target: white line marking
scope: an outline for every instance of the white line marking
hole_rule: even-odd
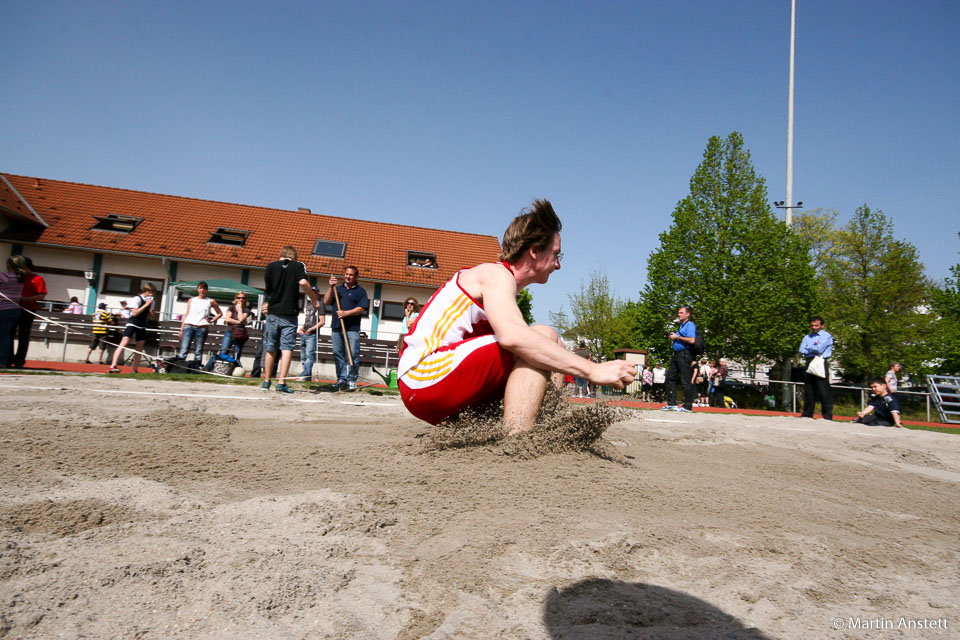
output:
[[[178,397],[221,399],[254,400],[261,400],[271,396],[257,394],[246,396],[242,396],[215,394],[196,394],[161,392],[92,389],[88,390],[99,393],[125,395],[144,395]],[[71,391],[71,389],[60,387],[46,387],[19,385],[0,385],[3,388],[61,391]],[[399,407],[400,403],[372,403],[360,401],[341,401],[341,404],[360,406],[370,406]],[[293,398],[294,401],[304,403],[329,403],[329,400],[321,399],[303,399]]]
[[[170,396],[175,397],[206,398],[231,399],[250,400],[263,398],[265,396],[239,396],[212,394],[195,394],[145,391],[106,390],[94,389],[92,391],[99,393],[118,394]]]
[[[672,420],[662,419],[644,418],[644,420],[652,422],[673,423],[683,423],[685,424],[689,421],[681,420]]]
[[[353,404],[365,406],[378,407],[398,407],[402,406],[401,404],[375,403],[357,402],[353,403],[347,402],[342,403],[345,404]]]
[[[37,386],[17,385],[0,385],[0,387],[6,388],[19,389],[49,390],[69,390],[62,387],[41,387]]]

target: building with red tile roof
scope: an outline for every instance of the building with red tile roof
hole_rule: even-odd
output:
[[[292,244],[322,290],[329,275],[341,276],[347,265],[356,265],[373,306],[362,327],[373,337],[393,338],[399,326],[397,315],[404,297],[413,296],[422,303],[459,269],[498,258],[500,247],[497,237],[316,214],[307,209],[291,211],[0,173],[0,243],[11,253],[29,255],[48,283],[49,299],[66,300],[76,294],[90,314],[99,301],[114,306],[148,280],[166,294],[161,311],[175,315],[184,305],[170,289],[171,282],[227,278],[262,289],[265,264],[279,258],[280,248]]]

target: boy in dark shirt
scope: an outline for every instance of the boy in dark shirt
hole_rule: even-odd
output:
[[[900,417],[900,406],[895,396],[890,392],[883,378],[874,378],[869,385],[875,395],[866,408],[856,413],[858,417],[854,422],[872,426],[895,426],[899,428],[903,428]]]

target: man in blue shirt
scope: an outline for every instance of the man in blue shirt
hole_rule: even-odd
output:
[[[336,391],[345,390],[352,391],[356,390],[359,367],[360,326],[362,317],[369,304],[366,291],[357,284],[358,270],[356,266],[347,266],[344,273],[344,283],[339,286],[337,276],[331,276],[328,289],[324,296],[323,302],[332,308],[331,339],[337,375]],[[346,349],[348,345],[353,364],[349,365]]]
[[[822,378],[805,370],[804,377],[804,396],[803,409],[801,417],[813,418],[816,402],[818,398],[821,404],[822,415],[825,420],[832,420],[833,403],[832,392],[829,381],[829,364],[828,360],[832,355],[833,337],[823,328],[824,324],[822,317],[816,316],[810,319],[811,332],[803,337],[799,351],[805,359],[807,369],[815,356],[822,356],[825,361],[824,365],[826,377]]]
[[[691,412],[695,395],[695,390],[692,379],[692,365],[693,357],[692,350],[696,337],[696,325],[691,319],[691,311],[689,306],[684,305],[679,308],[677,315],[680,323],[678,329],[674,332],[669,332],[668,337],[673,341],[672,348],[672,358],[666,376],[667,405],[661,409],[667,411]],[[678,376],[683,387],[684,397],[683,406],[678,406],[676,385]]]

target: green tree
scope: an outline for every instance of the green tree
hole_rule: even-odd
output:
[[[612,294],[608,277],[603,271],[597,270],[591,272],[588,281],[581,280],[581,291],[568,295],[572,319],[562,309],[558,312],[550,312],[551,323],[555,326],[562,337],[573,340],[583,340],[591,354],[599,360],[610,359],[615,345],[618,324],[616,319],[622,303]]]
[[[708,354],[752,362],[784,358],[795,352],[810,312],[817,301],[816,285],[807,243],[776,217],[770,208],[764,180],[755,173],[741,134],[733,132],[725,140],[715,136],[709,140],[701,162],[690,181],[690,194],[677,204],[670,229],[660,234],[660,245],[648,258],[648,282],[641,294],[641,307],[634,319],[643,342],[660,354],[669,354],[669,343],[664,334],[672,325],[678,305],[691,304],[695,322],[704,332]]]
[[[813,211],[806,211],[795,214],[791,228],[793,232],[801,237],[809,246],[811,263],[817,275],[822,275],[824,267],[834,256],[837,250],[838,232],[836,222],[839,214],[836,210],[819,208]]]
[[[524,288],[517,295],[517,304],[520,309],[526,324],[531,325],[535,323],[535,319],[532,310],[532,295],[528,289]]]
[[[931,287],[930,296],[932,310],[937,317],[936,329],[931,332],[932,338],[931,342],[938,361],[937,372],[946,375],[960,375],[960,262],[950,268],[951,274],[942,284]]]
[[[916,249],[911,243],[894,238],[892,221],[880,210],[873,211],[865,204],[857,209],[850,221],[838,231],[835,251],[824,266],[822,282],[824,302],[824,316],[835,339],[835,357],[847,378],[864,382],[885,372],[890,361],[898,359],[910,373],[917,374],[929,370],[933,354],[930,338],[935,329],[932,315],[928,313],[930,285]]]

